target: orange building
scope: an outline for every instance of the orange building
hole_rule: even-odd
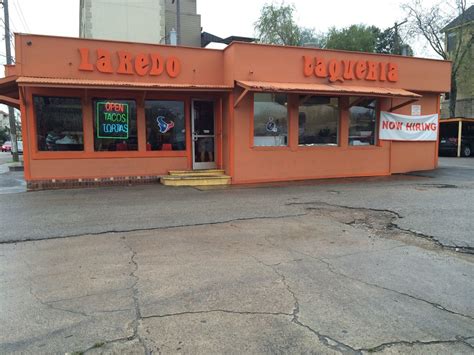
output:
[[[341,177],[376,176],[437,168],[437,141],[396,141],[379,139],[380,111],[411,115],[415,110],[422,114],[438,114],[440,93],[449,91],[451,62],[399,56],[253,44],[234,42],[223,51],[207,49],[17,34],[16,39],[16,65],[6,67],[6,77],[0,81],[0,101],[21,109],[25,178],[30,189],[155,181],[174,170],[223,169],[235,184]]]

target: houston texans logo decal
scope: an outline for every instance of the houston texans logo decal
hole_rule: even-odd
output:
[[[168,124],[165,120],[165,117],[163,116],[158,116],[157,119],[156,118],[160,133],[166,133],[171,130],[174,126],[175,125],[173,121],[170,121]]]

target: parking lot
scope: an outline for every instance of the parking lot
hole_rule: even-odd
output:
[[[215,189],[169,188],[160,185],[0,194],[1,212],[0,277],[3,286],[0,292],[0,352],[39,353],[332,353],[446,353],[471,354],[474,350],[474,271],[474,211],[474,159],[441,158],[439,170],[390,177],[317,181],[259,186],[241,186]]]

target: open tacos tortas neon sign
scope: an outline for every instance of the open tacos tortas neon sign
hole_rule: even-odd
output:
[[[319,57],[313,57],[304,55],[303,58],[303,72],[306,77],[314,76],[320,78],[327,78],[331,83],[338,82],[343,82],[349,80],[353,80],[380,81],[397,82],[399,77],[398,65],[390,62],[378,62],[367,60],[347,60],[327,59]]]

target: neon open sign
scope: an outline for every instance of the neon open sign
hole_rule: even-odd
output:
[[[96,107],[97,133],[98,138],[127,139],[129,138],[129,105],[125,103],[112,102],[108,101],[100,101],[102,102],[97,102]]]

